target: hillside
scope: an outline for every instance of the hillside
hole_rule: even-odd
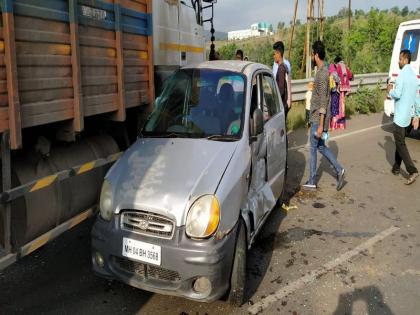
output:
[[[215,31],[215,33],[214,35],[216,40],[218,40],[222,41],[227,40],[228,36],[228,33],[225,32]],[[211,34],[209,30],[204,30],[204,35],[207,41],[210,41],[211,39]]]
[[[348,30],[347,12],[343,9],[336,16],[328,17],[325,22],[324,39],[327,51],[327,60],[332,60],[337,56],[342,56],[356,74],[375,72],[387,72],[389,67],[389,61],[391,57],[395,36],[400,23],[406,21],[420,18],[420,8],[412,12],[408,12],[395,8],[388,10],[379,10],[373,8],[367,12],[357,10],[353,13],[351,31]],[[271,36],[232,41],[216,41],[215,46],[223,59],[233,59],[236,49],[242,49],[244,53],[250,60],[271,66],[273,61],[272,56],[272,44],[278,40],[282,40],[286,47],[286,57],[288,56],[290,27],[277,29],[275,35]],[[303,78],[304,62],[303,52],[306,29],[306,24],[296,25],[291,54],[293,78]],[[319,38],[319,25],[314,24],[312,28],[312,38]]]

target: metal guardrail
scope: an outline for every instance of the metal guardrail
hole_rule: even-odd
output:
[[[352,92],[356,92],[359,86],[365,86],[373,88],[379,83],[381,83],[381,89],[386,89],[386,80],[388,76],[388,73],[371,73],[369,74],[365,74],[355,75],[354,79],[351,83]],[[311,79],[292,80],[292,101],[301,101],[305,100],[305,95],[307,91],[307,84],[311,81],[313,81],[313,78],[309,78]]]

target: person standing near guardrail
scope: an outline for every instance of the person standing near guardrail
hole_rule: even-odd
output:
[[[287,77],[288,69],[284,61],[284,45],[282,41],[277,41],[273,46],[273,57],[274,61],[277,65],[277,70],[275,76],[276,80],[280,93],[286,117],[288,112],[290,108],[288,104],[288,86]]]
[[[336,123],[331,125],[332,129],[344,129],[346,125],[345,114],[345,103],[346,97],[350,94],[351,90],[350,81],[354,80],[353,79],[353,74],[346,64],[344,62],[340,56],[337,56],[334,61],[336,70],[339,78],[339,84],[338,88],[339,96],[339,101],[337,111],[333,113],[332,122]]]
[[[329,65],[329,72],[330,76],[329,78],[331,94],[331,115],[330,128],[331,130],[340,129],[345,129],[345,115],[344,106],[339,106],[341,105],[340,98],[340,78],[337,71],[337,60],[339,60],[339,57],[336,57],[335,61]]]
[[[305,95],[305,124],[308,129],[310,126],[310,107],[313,89],[314,89],[314,82],[312,81],[310,81],[307,86],[307,91]]]
[[[310,171],[309,180],[301,187],[306,190],[313,190],[317,188],[316,181],[317,155],[318,150],[330,163],[334,168],[337,174],[337,183],[336,187],[337,191],[341,190],[344,184],[344,178],[345,170],[339,163],[334,155],[325,144],[325,140],[324,136],[329,127],[330,98],[329,75],[329,71],[324,62],[325,56],[325,49],[324,44],[320,41],[315,41],[312,47],[312,64],[317,66],[317,72],[314,81],[314,89],[312,95],[310,110],[310,121],[311,125],[309,139],[310,137]]]
[[[414,71],[410,65],[411,59],[411,52],[408,50],[401,50],[399,57],[399,67],[401,71],[395,82],[395,88],[390,84],[387,85],[388,96],[395,100],[395,105],[393,125],[393,133],[396,147],[395,156],[395,161],[391,171],[395,175],[399,175],[402,161],[403,161],[409,176],[405,184],[408,185],[412,184],[418,176],[418,171],[411,158],[405,142],[406,133],[406,129],[411,123],[411,119],[414,106],[416,111],[416,117],[413,121],[413,126],[418,127],[419,104],[418,85],[418,80]]]

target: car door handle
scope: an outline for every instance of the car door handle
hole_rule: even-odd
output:
[[[285,133],[284,130],[285,129],[281,129],[280,135],[282,136],[280,137],[283,137]]]

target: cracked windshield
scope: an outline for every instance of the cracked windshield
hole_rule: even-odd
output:
[[[207,137],[219,135],[234,138],[240,137],[242,131],[244,106],[244,78],[240,75],[229,71],[198,69],[200,70],[187,69],[179,71],[169,78],[161,95],[156,99],[155,108],[146,125],[144,131],[144,136],[164,136],[193,137]]]

